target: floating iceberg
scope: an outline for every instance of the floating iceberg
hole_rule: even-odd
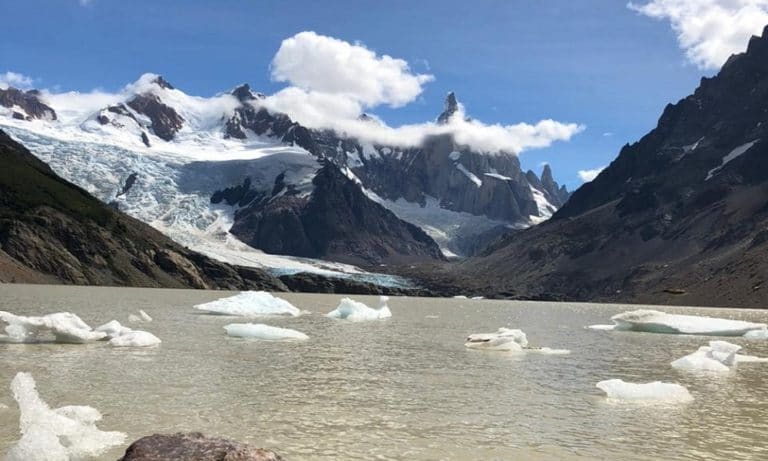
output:
[[[637,331],[656,333],[701,335],[720,336],[743,336],[750,331],[767,329],[767,324],[700,316],[671,314],[653,310],[637,310],[614,315],[611,319],[615,325],[592,325],[587,328],[599,330]]]
[[[764,340],[768,339],[768,329],[758,329],[754,330],[751,330],[744,334],[744,337],[748,339]]]
[[[94,331],[103,333],[106,335],[104,339],[112,339],[125,334],[129,333],[133,331],[131,328],[123,326],[117,320],[113,320],[94,329]]]
[[[246,291],[233,296],[194,306],[194,308],[211,314],[237,316],[250,317],[281,315],[299,316],[302,312],[286,300],[276,297],[265,291]]]
[[[87,459],[99,456],[113,447],[123,444],[127,435],[120,432],[107,432],[99,430],[94,424],[101,419],[101,414],[95,408],[84,406],[67,406],[52,410],[39,396],[32,376],[27,373],[18,373],[11,383],[11,388],[20,409],[20,429],[23,437],[17,442],[6,455],[5,461],[63,461]]]
[[[343,319],[353,321],[364,321],[384,319],[392,316],[391,312],[387,304],[389,299],[387,296],[380,296],[379,305],[379,309],[373,309],[362,303],[353,300],[349,298],[343,298],[337,308],[325,315],[330,318]]]
[[[228,336],[236,337],[269,341],[304,340],[310,339],[307,335],[301,332],[295,330],[271,326],[263,324],[243,323],[233,323],[224,327]]]
[[[710,371],[724,372],[729,371],[732,366],[739,363],[745,363],[768,362],[768,358],[764,358],[748,355],[737,354],[743,348],[738,345],[723,341],[711,341],[708,346],[702,346],[695,352],[672,362],[672,367],[685,370]]]
[[[531,347],[528,342],[526,334],[522,330],[505,328],[500,328],[496,333],[484,333],[472,334],[467,337],[465,344],[467,348],[498,351],[521,352],[536,352],[549,355],[562,355],[571,353],[566,349],[553,349],[546,347],[543,348]]]
[[[56,342],[65,343],[82,343],[101,340],[106,337],[106,333],[95,331],[75,314],[66,312],[50,314],[43,316],[21,316],[0,310],[0,324],[5,323],[5,335],[0,335],[0,340],[8,342],[37,342],[45,339],[44,335],[52,333]]]
[[[111,339],[108,344],[115,347],[147,347],[159,345],[161,340],[149,332],[137,330],[132,330],[132,331],[124,333]]]
[[[599,382],[596,387],[605,392],[608,399],[616,401],[657,402],[689,402],[694,399],[686,388],[678,384],[659,382],[659,381],[641,384],[624,382],[622,379],[612,379]]]
[[[147,314],[144,310],[139,310],[139,314],[138,315],[134,314],[130,314],[128,318],[129,322],[152,322],[152,317]]]

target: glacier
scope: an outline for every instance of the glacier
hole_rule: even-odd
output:
[[[103,416],[94,408],[86,406],[66,406],[52,410],[47,403],[41,399],[37,391],[35,381],[29,373],[19,372],[12,381],[11,388],[20,410],[20,430],[22,437],[9,451],[5,457],[5,461],[65,461],[89,459],[99,456],[112,448],[123,444],[127,436],[121,432],[108,432],[99,430],[95,425]]]

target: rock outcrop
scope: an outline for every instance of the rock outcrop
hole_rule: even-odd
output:
[[[41,93],[37,90],[22,91],[12,87],[5,89],[0,89],[0,105],[11,110],[13,118],[24,120],[42,119],[49,120],[57,120],[56,111],[41,101],[40,97]]]
[[[282,457],[272,451],[255,447],[228,439],[219,437],[209,437],[197,432],[190,433],[178,433],[170,435],[156,434],[144,437],[131,444],[120,461],[260,461],[282,461]]]

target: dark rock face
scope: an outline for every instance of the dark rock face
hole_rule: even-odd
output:
[[[459,109],[458,102],[454,93],[453,92],[449,92],[446,98],[444,106],[444,111],[438,116],[437,121],[440,124],[446,124],[450,119]]]
[[[768,291],[761,288],[768,278],[768,246],[761,235],[768,223],[768,29],[761,38],[753,38],[746,53],[733,56],[716,77],[704,79],[692,95],[665,109],[656,128],[635,144],[625,146],[616,159],[592,182],[580,187],[550,221],[497,242],[486,257],[466,262],[457,268],[462,274],[473,273],[488,292],[497,293],[513,290],[527,297],[549,293],[568,299],[762,307],[768,304]]]
[[[0,214],[0,282],[53,283],[159,287],[287,290],[282,282],[260,270],[234,267],[210,259],[179,246],[149,226],[114,210],[79,188],[55,175],[51,169],[0,130]]]
[[[542,187],[538,189],[543,192],[547,198],[555,207],[560,208],[568,201],[570,194],[565,186],[559,186],[557,182],[554,180],[550,166],[546,164],[543,169],[540,182],[541,182]]]
[[[127,194],[136,182],[138,175],[136,172],[132,172],[126,179],[126,180],[122,188],[118,193],[117,195],[119,198],[119,196]]]
[[[17,106],[24,110],[25,114],[15,112],[12,116],[17,119],[24,119],[28,120],[37,119],[57,120],[57,116],[55,111],[40,100],[40,92],[36,90],[30,90],[25,92],[12,87],[5,89],[0,89],[0,105],[9,108]]]
[[[248,244],[270,253],[329,259],[357,264],[376,264],[395,261],[403,262],[427,259],[443,259],[439,248],[421,229],[399,219],[389,211],[369,199],[355,183],[342,174],[336,166],[329,163],[320,169],[313,180],[314,189],[311,194],[302,196],[281,182],[281,177],[277,178],[272,194],[254,202],[236,213],[235,222],[230,232]],[[241,194],[233,194],[232,199],[238,198]]]
[[[125,454],[119,461],[271,461],[280,461],[284,458],[271,451],[255,447],[224,438],[206,436],[201,433],[178,433],[171,435],[156,434],[142,438],[130,445]]]
[[[152,123],[151,127],[155,135],[166,141],[172,140],[177,132],[183,127],[183,118],[171,107],[164,104],[157,96],[150,94],[141,94],[136,96],[127,103],[129,107],[137,112],[149,117]]]

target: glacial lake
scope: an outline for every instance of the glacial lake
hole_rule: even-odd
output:
[[[454,460],[768,460],[768,364],[741,364],[724,375],[696,374],[672,369],[670,362],[697,349],[713,338],[642,333],[585,330],[586,325],[608,322],[611,315],[639,307],[633,306],[447,299],[391,298],[392,319],[351,324],[322,316],[337,306],[340,295],[279,294],[310,314],[294,318],[268,318],[253,321],[304,331],[311,339],[293,343],[251,341],[227,337],[222,326],[242,319],[200,314],[191,306],[227,296],[228,292],[118,288],[0,285],[0,309],[29,316],[70,310],[94,327],[113,319],[155,333],[164,343],[149,349],[116,349],[102,342],[84,345],[40,344],[0,344],[0,457],[18,438],[18,411],[8,386],[17,371],[31,372],[42,398],[53,407],[90,404],[104,414],[100,429],[127,432],[130,441],[155,432],[202,431],[273,449],[288,460],[381,459]],[[613,377],[633,382],[666,381],[685,385],[696,400],[686,404],[609,403],[594,384]],[[503,326],[523,329],[532,345],[571,349],[571,355],[514,354],[465,349],[464,339],[469,333],[492,332]],[[662,311],[768,322],[768,311],[662,307]],[[724,338],[745,347],[746,354],[768,357],[768,341]],[[127,316],[143,308],[155,321],[138,325],[128,323]],[[103,455],[104,460],[117,460],[127,445]],[[376,306],[376,297],[354,296],[358,300]]]

